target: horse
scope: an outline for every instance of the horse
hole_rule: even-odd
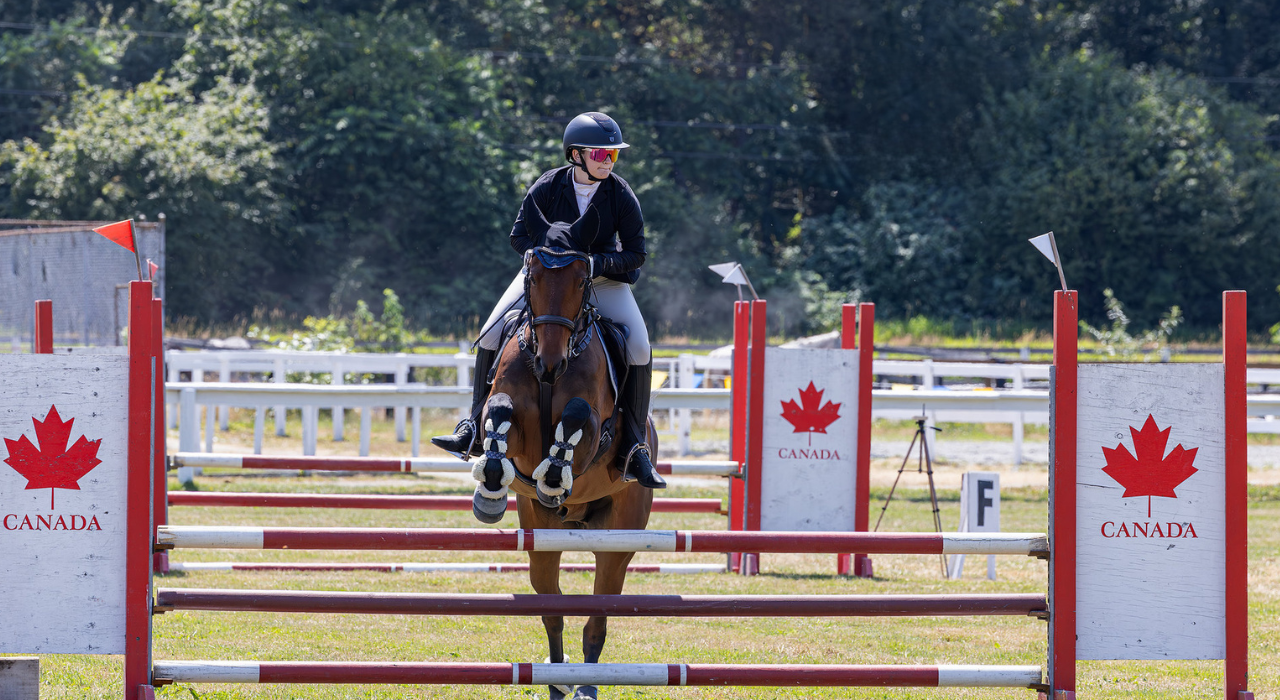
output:
[[[480,419],[485,455],[476,459],[472,474],[478,482],[472,511],[481,522],[496,523],[505,513],[508,487],[516,493],[520,528],[595,529],[646,529],[654,492],[622,477],[625,465],[619,465],[618,442],[601,433],[604,423],[614,412],[615,396],[595,310],[590,305],[592,269],[590,257],[561,247],[542,247],[529,252],[525,258],[526,309],[513,341],[507,342],[497,362],[491,392]],[[594,552],[596,567],[593,588],[594,594],[621,594],[633,552]],[[529,578],[538,594],[561,594],[559,583],[561,552],[529,552]],[[607,616],[590,616],[583,630],[583,656],[586,663],[598,663],[607,635]],[[564,663],[563,617],[543,616],[551,663]],[[551,700],[597,698],[597,687],[549,687]],[[656,430],[648,418],[646,440],[651,454],[657,455]],[[546,437],[554,424],[554,437]]]

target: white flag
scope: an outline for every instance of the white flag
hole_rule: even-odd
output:
[[[745,285],[751,293],[753,299],[759,298],[740,263],[735,262],[727,262],[708,266],[710,270],[721,276],[724,283],[729,284],[736,285],[740,301],[742,297],[742,286]]]
[[[1051,232],[1029,239],[1029,242],[1035,246],[1044,256],[1056,265],[1058,262],[1054,253],[1054,247],[1051,238],[1053,234]]]
[[[725,263],[710,265],[709,269],[722,277],[727,284],[729,281],[729,276],[740,267],[738,263],[734,262]]]
[[[735,266],[735,268],[728,274],[724,276],[722,281],[727,284],[741,285],[748,284],[745,274],[740,266]]]
[[[1029,239],[1029,242],[1033,244],[1044,256],[1052,262],[1058,271],[1063,291],[1067,291],[1068,287],[1066,282],[1062,264],[1057,252],[1056,241],[1052,231],[1045,234]]]

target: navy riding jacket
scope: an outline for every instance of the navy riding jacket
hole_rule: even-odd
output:
[[[596,274],[612,280],[633,284],[640,278],[639,269],[646,260],[643,217],[638,199],[626,181],[612,173],[600,185],[590,202],[600,215],[600,225],[594,240],[582,252],[591,253]],[[575,222],[580,216],[572,182],[574,165],[568,165],[545,172],[529,189],[509,235],[512,248],[522,255],[528,250],[543,244],[543,225],[526,225],[529,221],[538,222],[538,212],[549,222]]]

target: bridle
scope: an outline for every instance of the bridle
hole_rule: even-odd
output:
[[[581,252],[554,247],[537,247],[526,252],[524,260],[524,290],[526,322],[518,336],[520,349],[530,356],[536,356],[538,352],[537,336],[535,332],[536,326],[549,324],[562,326],[571,330],[569,359],[577,357],[589,342],[594,320],[599,314],[590,302],[593,289],[592,280],[592,260],[590,256]],[[529,266],[535,257],[547,269],[556,269],[566,267],[577,261],[586,262],[589,271],[580,306],[573,318],[553,314],[533,315],[531,307]]]
[[[527,251],[524,260],[524,277],[525,321],[520,324],[517,334],[519,349],[523,353],[531,368],[538,353],[536,327],[545,324],[559,325],[571,330],[568,359],[572,360],[580,355],[590,343],[599,313],[590,302],[592,291],[593,264],[590,256],[581,252],[555,247],[542,246]],[[547,270],[567,267],[577,261],[584,261],[589,269],[581,304],[573,318],[552,314],[534,315],[531,308],[531,278],[529,272],[530,264],[536,258]],[[552,402],[554,391],[553,385],[538,379],[539,418],[543,454],[550,454],[550,449],[553,444],[552,429]],[[539,493],[535,480],[516,469],[515,476],[524,483],[532,487]]]

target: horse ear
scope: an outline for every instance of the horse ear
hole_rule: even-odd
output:
[[[581,242],[584,253],[593,244],[598,234],[600,226],[600,216],[595,206],[591,203],[583,215],[570,226],[570,231],[576,241]]]

